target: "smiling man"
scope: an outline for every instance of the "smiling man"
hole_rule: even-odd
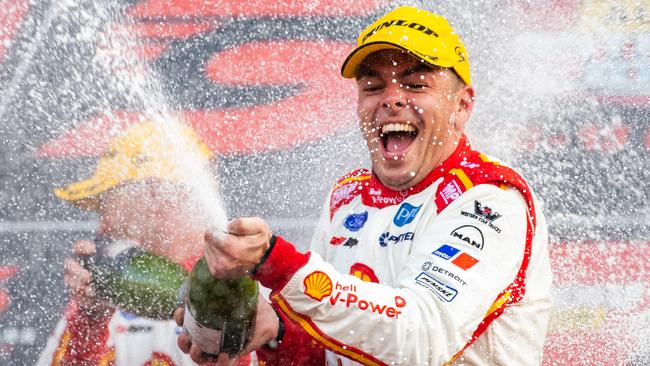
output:
[[[547,230],[537,199],[517,172],[472,149],[463,132],[475,104],[468,57],[464,44],[442,16],[411,7],[400,7],[376,21],[359,35],[358,46],[343,63],[342,75],[358,82],[358,119],[372,159],[372,170],[358,169],[342,177],[334,186],[326,202],[309,251],[301,254],[285,239],[274,235],[260,218],[242,218],[231,221],[228,235],[206,235],[206,257],[213,275],[229,278],[250,273],[264,285],[272,289],[271,299],[279,320],[258,325],[250,350],[269,341],[257,353],[269,365],[434,365],[453,364],[476,365],[540,365],[551,304]],[[201,352],[184,334],[179,337],[179,347],[201,361]]]

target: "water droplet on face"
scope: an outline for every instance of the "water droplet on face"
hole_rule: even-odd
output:
[[[411,171],[410,174],[411,177],[415,177],[416,173],[413,171]]]
[[[396,79],[392,79],[392,83],[397,83],[397,80]]]

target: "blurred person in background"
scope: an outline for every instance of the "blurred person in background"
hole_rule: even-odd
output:
[[[81,208],[99,213],[99,224],[95,236],[111,240],[128,240],[136,243],[143,249],[181,264],[188,272],[203,252],[205,223],[196,206],[177,166],[179,160],[170,149],[169,138],[155,122],[145,122],[128,128],[113,139],[106,152],[100,158],[92,178],[55,190],[56,196]],[[179,329],[172,320],[156,320],[144,318],[113,307],[97,296],[92,284],[91,273],[82,266],[80,257],[93,255],[98,249],[92,240],[79,240],[73,244],[72,251],[77,257],[66,258],[64,265],[64,280],[70,294],[70,301],[63,317],[58,323],[39,360],[39,365],[111,365],[122,366],[145,365],[195,365],[193,361],[178,349],[176,340]],[[173,138],[178,139],[190,150],[183,154],[193,154],[208,167],[212,154],[190,128],[179,124]],[[250,364],[250,357],[244,355],[237,364]]]
[[[540,365],[551,306],[550,290],[551,282],[547,228],[538,201],[520,174],[472,148],[463,132],[475,102],[467,52],[460,38],[442,16],[412,7],[399,7],[379,19],[359,34],[358,45],[343,63],[342,76],[357,80],[360,127],[370,153],[373,170],[357,169],[338,180],[327,199],[309,251],[301,254],[290,242],[273,234],[261,218],[240,218],[229,222],[228,235],[206,234],[206,256],[212,275],[225,278],[249,274],[272,290],[271,299],[279,317],[255,324],[266,331],[255,332],[248,349],[258,349],[258,356],[269,365],[457,365]],[[199,362],[205,358],[184,332],[178,339],[179,347]],[[176,321],[181,322],[183,309],[175,311]]]

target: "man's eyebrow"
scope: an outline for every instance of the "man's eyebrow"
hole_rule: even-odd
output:
[[[369,68],[362,65],[358,70],[356,79],[360,79],[366,77],[378,77],[379,73],[375,70]]]
[[[434,68],[428,65],[421,63],[417,65],[405,70],[399,74],[400,78],[403,78],[416,73],[425,72],[433,72]]]

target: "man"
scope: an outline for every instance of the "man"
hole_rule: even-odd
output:
[[[190,162],[180,163],[184,159],[207,169],[212,154],[189,127],[168,123],[147,122],[130,127],[116,137],[98,163],[93,177],[54,191],[57,196],[79,207],[98,212],[100,221],[95,235],[113,240],[129,240],[137,243],[143,249],[168,258],[180,264],[189,271],[203,249],[203,236],[207,221],[197,214],[199,208],[190,188],[193,184],[213,185],[215,181],[191,182],[185,167]],[[59,323],[39,361],[40,365],[193,365],[193,361],[177,349],[176,338],[179,331],[173,321],[147,319],[113,308],[95,295],[91,275],[76,259],[70,258],[65,261],[64,280],[70,291],[71,301],[64,317]],[[74,253],[81,256],[92,254],[98,249],[92,241],[80,240],[73,247]],[[244,357],[241,364],[248,364],[250,357]]]
[[[342,76],[357,79],[360,127],[370,152],[373,170],[358,169],[338,180],[327,200],[309,252],[300,254],[291,243],[273,234],[260,218],[243,218],[231,221],[228,235],[206,234],[206,257],[213,275],[230,278],[249,273],[272,291],[271,299],[280,319],[261,324],[251,342],[250,350],[263,345],[258,353],[268,364],[387,365],[431,365],[454,364],[481,365],[540,365],[551,303],[549,292],[551,282],[546,224],[530,188],[517,173],[471,148],[463,132],[475,102],[467,53],[461,40],[442,16],[411,7],[400,7],[376,21],[360,34],[357,47],[343,63]],[[196,360],[202,360],[200,350],[182,333],[178,345]]]

